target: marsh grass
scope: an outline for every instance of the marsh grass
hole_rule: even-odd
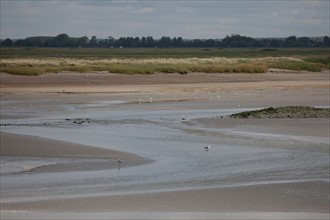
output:
[[[304,61],[309,62],[321,64],[323,64],[328,68],[330,68],[330,56],[327,56],[323,57],[309,57],[304,59]]]
[[[291,60],[291,61],[284,60],[280,60],[275,62],[270,62],[269,65],[270,68],[284,69],[300,71],[306,71],[319,72],[323,69],[328,67],[324,64],[320,63],[315,63],[304,61],[295,61]]]
[[[162,49],[155,48],[117,49],[90,49],[83,48],[79,49],[43,48],[29,48],[25,49],[17,48],[0,48],[0,72],[4,72],[19,75],[38,75],[51,72],[55,73],[64,71],[81,72],[87,72],[104,71],[112,73],[139,74],[168,73],[176,73],[185,74],[193,72],[218,73],[264,73],[270,68],[274,68],[294,70],[320,71],[325,68],[329,70],[329,58],[328,51],[323,49],[223,49],[211,48],[206,50],[198,48],[184,48]]]

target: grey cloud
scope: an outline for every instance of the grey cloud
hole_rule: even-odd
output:
[[[291,35],[304,36],[320,36],[329,35],[329,1],[294,1],[259,1],[255,0],[215,1],[109,1],[26,1],[22,0],[18,1],[1,0],[1,38],[21,38],[38,35],[55,35],[61,33],[67,33],[71,36],[95,35],[100,38],[106,37],[110,35],[115,37],[126,36],[152,36],[156,38],[163,36],[181,36],[185,38],[221,38],[233,33],[255,37],[286,37]]]

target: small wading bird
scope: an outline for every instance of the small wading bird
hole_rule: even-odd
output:
[[[204,148],[205,151],[209,151],[210,147],[210,145],[209,145],[205,147]]]
[[[122,161],[118,158],[117,163],[118,161],[118,172],[120,170]]]

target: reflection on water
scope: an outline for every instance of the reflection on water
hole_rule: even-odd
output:
[[[318,141],[306,142],[302,139],[298,140],[279,135],[270,139],[262,139],[244,134],[234,134],[229,135],[220,130],[202,127],[197,124],[182,123],[183,117],[185,122],[195,118],[214,117],[241,111],[243,109],[218,109],[206,108],[184,109],[177,110],[177,103],[173,102],[159,104],[143,107],[137,103],[131,104],[120,101],[116,102],[104,102],[97,105],[80,105],[74,104],[74,109],[69,105],[64,108],[65,118],[63,112],[34,119],[15,119],[15,123],[35,124],[32,126],[7,127],[2,129],[4,131],[37,136],[130,152],[152,159],[153,163],[131,167],[119,167],[115,169],[93,171],[49,172],[22,173],[14,175],[2,175],[1,182],[1,201],[30,200],[60,197],[64,198],[91,195],[119,194],[197,188],[203,188],[271,182],[313,180],[311,179],[329,180],[328,170],[329,158],[328,152],[316,150],[326,144]],[[10,169],[20,169],[26,164],[32,166],[42,166],[49,163],[56,163],[56,159],[34,159],[30,161],[10,162],[8,157],[1,164],[1,173],[16,172]],[[81,124],[73,123],[66,118],[88,118],[90,123]],[[209,151],[203,150],[206,145],[212,145]],[[307,150],[298,146],[304,146],[315,150]],[[296,148],[286,148],[286,146],[296,146]]]

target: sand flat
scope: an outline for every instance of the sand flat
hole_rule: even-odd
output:
[[[89,197],[72,199],[54,200],[31,202],[2,203],[2,210],[27,210],[41,211],[46,210],[50,212],[143,212],[192,212],[196,211],[203,212],[247,212],[251,211],[268,212],[304,212],[327,213],[329,210],[329,203],[328,199],[329,191],[328,182],[309,181],[311,182],[282,183],[234,187],[175,191],[148,193],[107,196]]]
[[[117,108],[121,109],[132,107],[149,110],[149,106],[134,104],[142,96],[148,99],[152,95],[155,105],[150,105],[157,110],[157,104],[161,105],[163,100],[171,100],[174,104],[178,100],[187,100],[190,105],[199,109],[209,109],[280,106],[287,105],[329,105],[329,71],[318,73],[288,71],[290,72],[271,72],[263,74],[209,74],[197,73],[184,75],[176,74],[156,74],[147,76],[98,73],[90,73],[84,74],[74,73],[47,74],[40,76],[14,76],[1,73],[1,101],[6,102],[8,115],[1,116],[1,120],[20,119],[21,113],[9,114],[12,106],[25,107],[24,101],[28,100],[48,111],[53,110],[60,104],[81,103],[91,103],[95,100],[134,100],[129,104]],[[253,218],[263,219],[270,216],[275,216],[279,219],[293,218],[300,219],[307,218],[326,219],[329,215],[329,181],[310,180],[306,181],[300,179],[299,181],[290,180],[276,183],[256,184],[241,186],[180,190],[168,190],[164,192],[135,193],[101,196],[83,196],[79,198],[71,198],[21,202],[1,202],[1,215],[10,218],[54,218],[83,217],[83,213],[92,216],[108,217],[107,213],[120,213],[115,218],[125,217],[133,219],[137,216],[162,218],[171,217],[170,213],[188,213],[187,216],[215,219],[228,217],[227,212],[231,217],[244,218],[252,214]],[[106,158],[114,159],[118,157],[130,160],[139,159],[136,155],[132,154],[35,137],[19,135],[1,132],[1,155],[47,156],[58,157]],[[197,121],[205,126],[220,129],[236,129],[242,131],[273,133],[327,138],[329,129],[328,120],[313,119],[301,120],[243,120],[232,120],[207,118]],[[215,103],[217,95],[222,97]],[[324,151],[319,151],[318,155],[323,155]],[[61,167],[61,171],[71,168]],[[298,153],[298,148],[292,154]],[[25,117],[31,117],[28,113]],[[199,153],[205,153],[199,149]]]
[[[135,92],[163,92],[168,93],[189,92],[234,91],[248,89],[292,88],[303,88],[307,86],[314,88],[329,88],[329,71],[319,72],[321,73],[291,71],[282,73],[270,71],[262,74],[256,74],[236,73],[230,74],[208,73],[175,74],[163,74],[137,75],[133,75],[106,73],[71,73],[73,72],[50,74],[45,74],[38,76],[18,76],[0,73],[1,85],[1,93],[14,93],[33,92],[56,93],[60,92],[73,93],[112,93]]]
[[[330,129],[329,127],[330,119],[326,118],[315,118],[293,119],[241,119],[219,118],[207,118],[203,119],[197,119],[196,121],[208,127],[223,129],[229,129],[237,131],[257,132],[262,133],[276,134],[291,135],[302,136],[325,137],[329,137]]]
[[[125,152],[121,152],[113,150],[82,145],[71,143],[30,136],[0,132],[1,137],[0,140],[1,142],[0,155],[32,156],[43,157],[67,157],[90,158],[115,159],[120,158],[130,160],[138,159],[139,157],[133,154]]]
[[[10,133],[0,132],[0,155],[4,161],[6,156],[8,161],[16,161],[17,170],[20,172],[62,172],[83,171],[106,170],[119,168],[118,166],[117,159],[120,158],[120,160],[125,161],[124,167],[139,165],[147,163],[152,161],[140,157],[131,153],[78,144],[43,138],[33,136],[16,134]],[[34,160],[42,161],[39,166],[34,164]],[[58,160],[56,163],[48,161],[53,161],[56,159],[67,158],[67,160]],[[49,158],[55,158],[52,160]]]

